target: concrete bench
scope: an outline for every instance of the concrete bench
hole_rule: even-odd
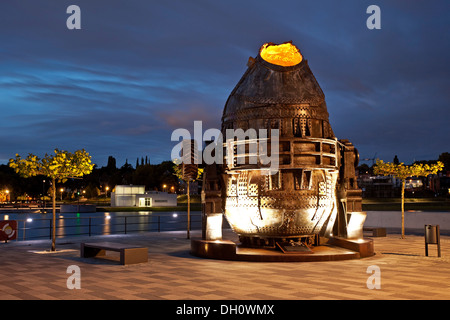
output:
[[[133,264],[140,263],[148,261],[148,248],[139,246],[124,244],[109,242],[98,242],[94,243],[81,243],[81,248],[80,253],[81,257],[85,258],[90,257],[101,257],[106,255],[106,251],[114,251],[120,253],[120,264],[124,265],[129,264]]]
[[[364,226],[363,231],[371,231],[373,237],[386,237],[386,228],[376,227],[365,227]]]

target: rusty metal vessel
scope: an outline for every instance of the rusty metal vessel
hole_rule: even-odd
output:
[[[277,50],[275,59],[268,58],[265,49],[279,49],[278,45],[269,43],[262,46],[256,58],[249,57],[248,68],[231,93],[224,107],[222,119],[222,133],[225,138],[227,129],[257,130],[267,129],[269,142],[271,131],[278,130],[279,136],[278,148],[270,150],[271,156],[278,159],[278,170],[268,173],[267,164],[251,160],[259,155],[250,152],[252,143],[258,146],[265,137],[248,137],[243,141],[236,140],[224,142],[224,165],[213,169],[214,173],[209,175],[215,182],[210,184],[206,178],[204,193],[213,195],[214,206],[205,206],[205,215],[223,212],[230,226],[240,237],[242,243],[250,246],[271,245],[276,241],[309,237],[316,235],[329,236],[334,233],[345,236],[349,212],[361,211],[361,193],[356,183],[355,169],[358,159],[358,152],[348,140],[337,140],[331,127],[324,93],[299,50],[291,43],[281,44],[292,50],[287,57]],[[243,153],[237,154],[238,145],[244,145]],[[218,186],[222,193],[218,195],[218,189],[212,189],[211,185]],[[207,195],[204,204],[208,203]]]

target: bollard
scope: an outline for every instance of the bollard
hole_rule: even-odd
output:
[[[440,232],[439,225],[425,225],[425,255],[428,256],[428,245],[431,244],[435,244],[437,245],[438,257],[441,257],[440,238]]]

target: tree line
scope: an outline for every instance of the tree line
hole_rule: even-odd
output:
[[[440,154],[437,160],[424,160],[416,161],[411,165],[418,164],[426,164],[430,165],[437,164],[438,161],[443,163],[444,166],[442,172],[447,173],[445,172],[450,172],[450,154],[449,152],[445,152]],[[357,168],[360,174],[368,173],[369,174],[374,175],[375,158],[372,166],[370,166],[366,163],[364,163],[360,164]],[[398,165],[400,162],[396,154],[393,159],[392,163]]]
[[[173,161],[164,161],[159,164],[150,164],[147,157],[143,158],[140,164],[137,159],[135,168],[127,161],[121,167],[117,167],[116,160],[113,156],[109,156],[108,161],[106,166],[99,167],[95,165],[91,173],[77,179],[73,178],[69,178],[63,183],[56,182],[56,187],[57,199],[75,199],[80,196],[84,196],[88,198],[93,198],[106,195],[108,189],[110,193],[116,185],[145,185],[146,190],[157,190],[162,191],[177,192],[179,187],[178,180],[174,174]],[[14,169],[7,165],[0,165],[0,193],[4,193],[8,189],[8,196],[10,201],[32,199],[37,200],[42,198],[42,195],[46,196],[50,195],[51,187],[51,180],[42,175],[25,178],[16,173]]]

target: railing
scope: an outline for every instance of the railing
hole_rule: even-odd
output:
[[[96,235],[119,234],[124,234],[136,232],[182,231],[187,229],[187,215],[177,214],[176,218],[172,215],[135,215],[113,216],[68,217],[57,217],[55,225],[57,238],[61,238],[71,236],[85,235],[90,236]],[[46,239],[51,239],[53,230],[51,218],[43,218],[29,219],[15,219],[18,224],[18,234],[16,240],[21,241],[25,240]],[[201,215],[195,214],[191,214],[190,221],[190,230],[201,229]]]

